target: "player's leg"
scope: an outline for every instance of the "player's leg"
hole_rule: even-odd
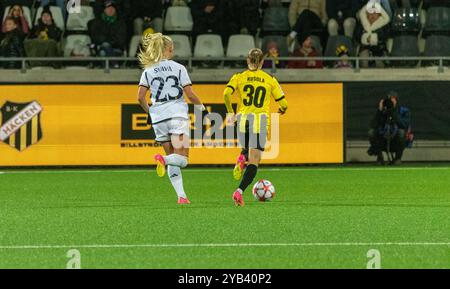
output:
[[[168,123],[168,131],[170,135],[170,150],[166,150],[166,156],[157,156],[154,158],[160,158],[167,167],[169,178],[178,196],[178,204],[189,204],[189,201],[184,190],[181,169],[187,166],[188,162],[190,138],[189,137],[189,122],[185,120],[173,120]]]
[[[245,125],[245,132],[241,132],[240,127],[240,118],[238,121],[239,126],[238,133],[238,141],[243,148],[240,155],[238,157],[235,166],[233,170],[233,176],[235,180],[241,180],[245,167],[245,165],[249,157],[248,155],[249,153],[249,125],[247,122]]]
[[[249,155],[248,164],[246,168],[242,179],[238,188],[233,195],[233,199],[237,206],[244,206],[244,202],[242,196],[244,192],[253,182],[256,176],[263,151],[259,149],[254,149],[250,148]]]

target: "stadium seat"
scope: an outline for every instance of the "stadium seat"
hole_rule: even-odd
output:
[[[208,34],[198,35],[194,50],[194,57],[224,57],[223,43],[220,35]]]
[[[164,30],[167,31],[189,32],[192,31],[193,25],[193,21],[190,8],[188,7],[177,6],[175,7],[169,7],[166,14],[164,26]]]
[[[450,55],[450,36],[434,35],[430,35],[426,40],[425,47],[424,56],[429,57],[447,56]],[[437,65],[438,61],[430,61],[428,62],[423,62],[424,65]],[[449,65],[449,61],[445,61],[445,65]]]
[[[327,45],[326,47],[324,56],[327,57],[336,57],[336,51],[337,47],[341,45],[345,45],[348,48],[349,52],[349,56],[354,56],[355,54],[354,48],[353,46],[352,39],[342,35],[337,35],[339,36],[330,36],[328,39]]]
[[[254,37],[250,35],[233,35],[229,38],[226,56],[229,57],[247,57],[248,53],[251,49],[256,47]]]
[[[60,7],[56,6],[50,6],[50,10],[53,16],[54,22],[57,27],[63,31],[65,30],[65,27],[63,14]],[[34,24],[35,25],[39,24],[38,23],[38,21],[41,17],[42,11],[43,11],[43,7],[39,7],[37,10],[35,19]]]
[[[30,29],[31,27],[32,29],[32,23],[33,23],[31,19],[31,13],[30,8],[26,6],[22,6],[23,11],[25,19],[27,20]],[[3,16],[3,22],[5,18],[6,18],[9,13],[11,6],[7,6],[5,9]]]
[[[95,18],[94,11],[92,7],[88,6],[81,6],[81,13],[73,13],[68,15],[68,17],[66,27],[68,31],[88,31],[88,22],[93,19]]]
[[[87,35],[69,35],[64,41],[64,57],[70,57],[72,51],[75,47],[75,46],[80,44],[83,46],[87,46],[92,43],[91,42],[91,38]]]
[[[396,57],[416,57],[420,55],[418,44],[418,40],[417,36],[409,35],[403,35],[394,37],[392,47],[391,56]],[[418,61],[405,60],[403,61],[392,61],[392,66],[403,67],[412,67],[417,65]]]
[[[269,36],[266,36],[263,38],[261,47],[264,53],[267,53],[267,44],[271,42],[276,42],[278,45],[280,53],[280,57],[285,57],[289,56],[289,53],[287,44],[286,37],[277,35],[273,35]]]
[[[426,22],[424,30],[427,34],[439,32],[450,32],[450,8],[446,7],[430,7],[427,12]]]
[[[421,22],[419,9],[415,8],[398,8],[394,13],[392,21],[392,31],[397,34],[404,33],[415,33],[416,35],[420,32],[421,28]]]
[[[131,39],[128,50],[128,56],[131,57],[135,57],[137,53],[139,45],[140,45],[142,37],[138,35],[136,35],[131,38]]]
[[[285,7],[270,7],[265,10],[263,20],[262,29],[264,33],[279,33],[285,35],[290,31],[290,27],[288,15],[289,13],[289,9]]]
[[[177,57],[191,57],[192,55],[192,50],[190,41],[188,36],[186,35],[170,35],[174,43],[175,53],[174,51],[174,56]]]

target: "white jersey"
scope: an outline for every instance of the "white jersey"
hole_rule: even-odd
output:
[[[145,69],[141,77],[139,85],[150,89],[151,95],[151,100],[152,104],[149,111],[153,124],[155,124],[175,118],[189,119],[188,112],[188,106],[183,96],[184,92],[183,88],[192,84],[186,69],[183,65],[171,60],[164,60],[159,63],[151,67]]]

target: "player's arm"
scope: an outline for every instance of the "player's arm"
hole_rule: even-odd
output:
[[[235,74],[230,80],[225,89],[223,94],[225,106],[226,106],[227,112],[226,123],[228,124],[232,124],[236,121],[235,112],[232,106],[232,99],[231,101],[232,96],[237,88],[238,84],[238,80],[239,74]]]
[[[149,80],[149,76],[148,76],[146,71],[144,71],[141,76],[140,83],[139,81],[138,97],[138,101],[143,110],[148,114],[149,112],[149,104],[147,103],[146,96],[150,86]]]
[[[189,86],[185,86],[184,89],[183,89],[186,96],[190,102],[197,106],[202,110],[200,111],[205,111],[206,109],[202,102],[198,96],[195,92],[192,87],[192,85],[187,85]]]
[[[279,107],[279,113],[281,114],[285,114],[288,108],[288,103],[285,97],[286,96],[282,96],[282,97],[275,101],[278,103]]]
[[[148,88],[143,86],[139,86],[138,93],[138,101],[143,110],[148,114],[149,112],[149,105],[147,102],[146,97],[148,89]]]
[[[201,110],[204,114],[207,113],[206,109],[201,100],[198,96],[193,89],[192,84],[192,82],[185,67],[183,66],[180,71],[179,79],[180,79],[183,89],[184,93],[190,102],[195,106]]]
[[[230,86],[227,86],[224,91],[223,95],[224,99],[224,101],[227,111],[227,113],[232,114],[234,114],[235,113],[233,107],[232,108],[232,103],[231,98],[234,92],[234,88]]]
[[[276,79],[274,77],[273,79],[273,90],[272,94],[279,107],[279,111],[277,111],[281,114],[285,114],[288,108],[288,104],[283,91],[280,85]]]

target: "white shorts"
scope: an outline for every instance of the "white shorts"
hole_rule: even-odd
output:
[[[154,124],[153,127],[156,137],[156,142],[166,142],[171,141],[171,135],[184,135],[188,137],[190,136],[190,121],[185,119],[180,118],[177,118],[169,120],[156,124]]]

